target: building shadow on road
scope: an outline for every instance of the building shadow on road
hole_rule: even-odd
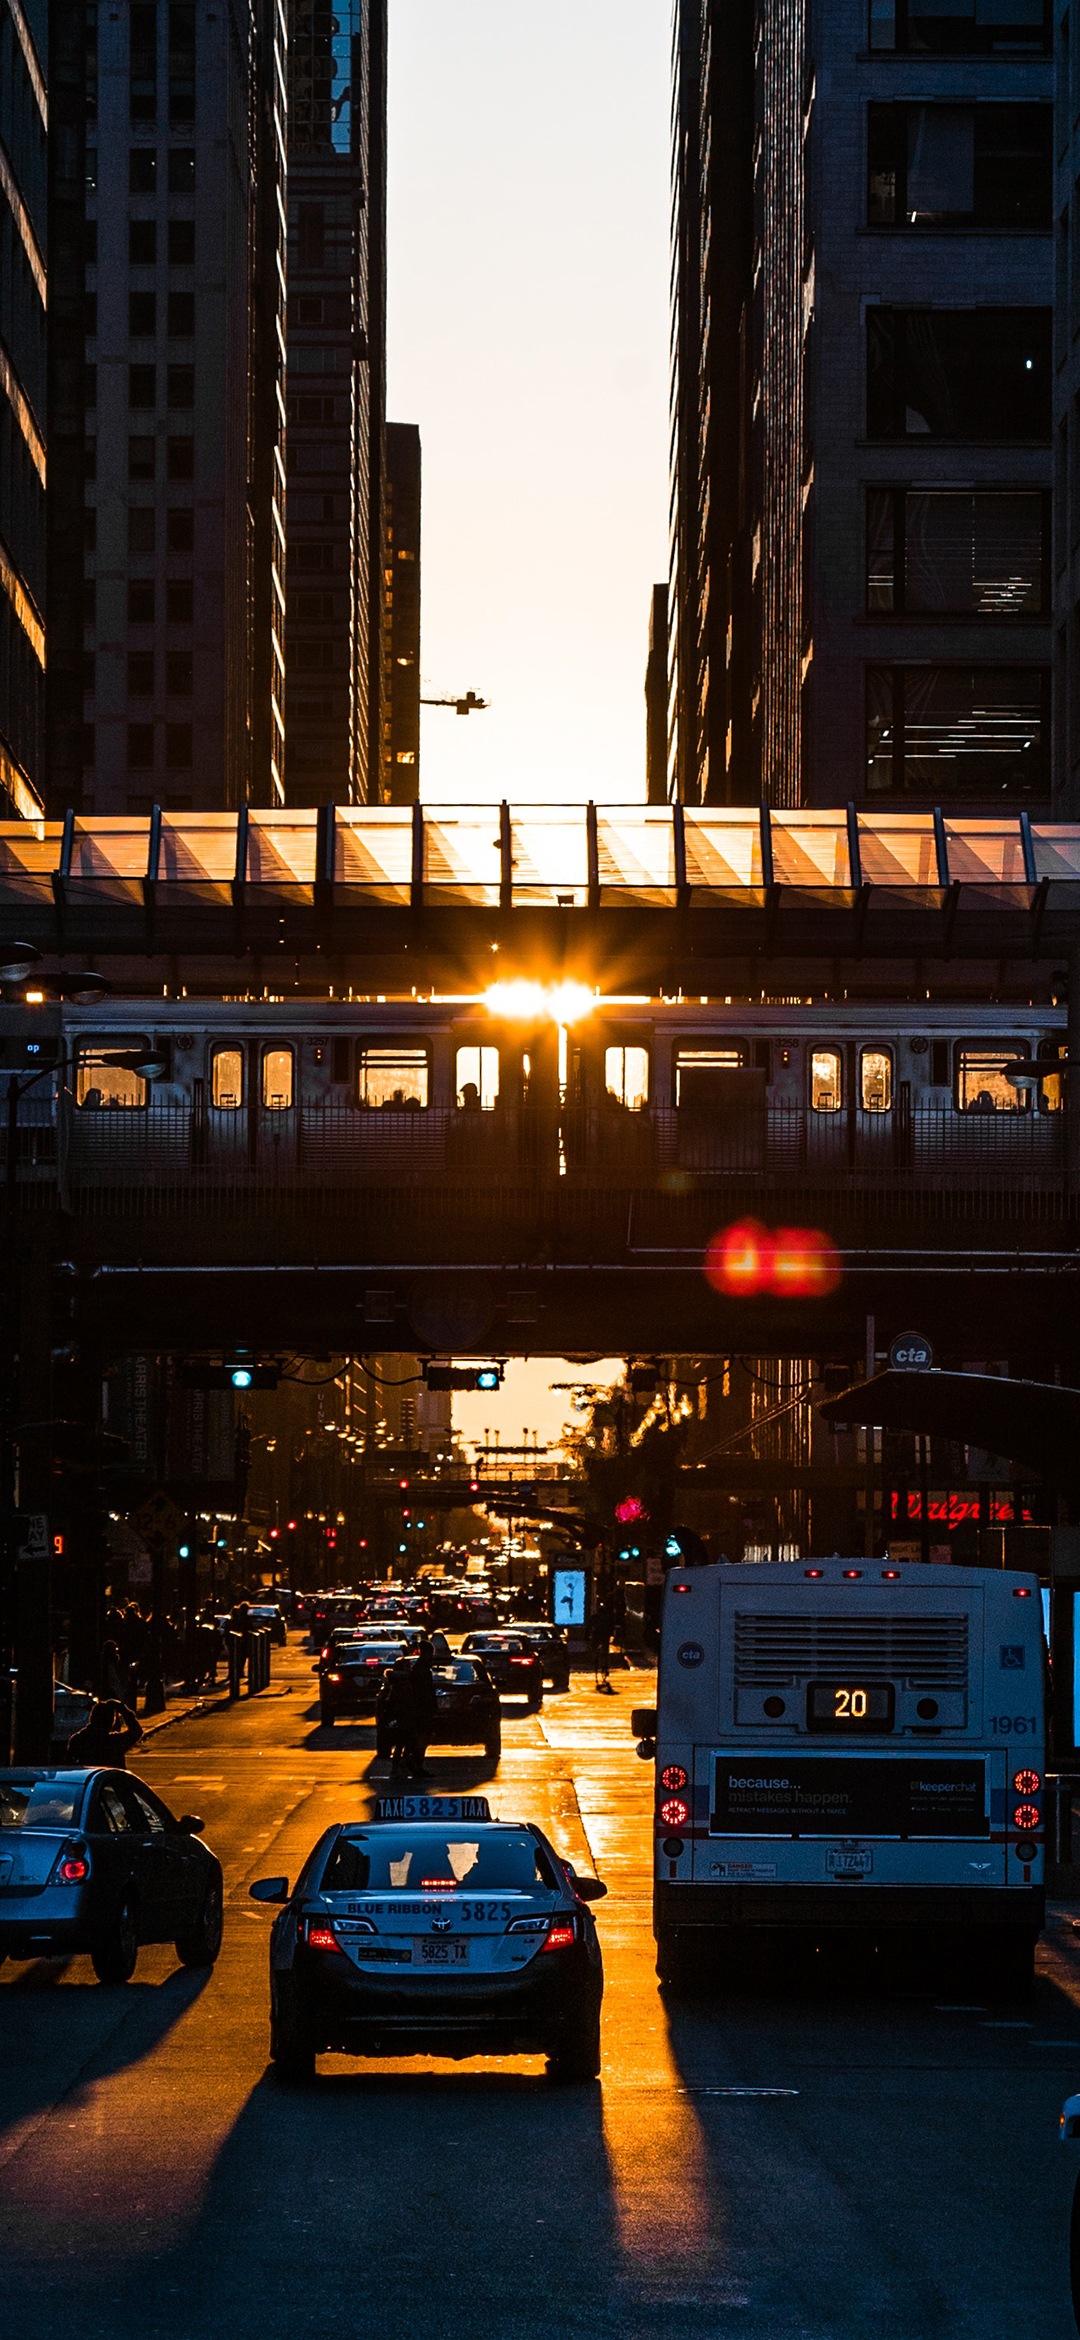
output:
[[[41,1960],[13,1970],[0,1989],[0,2151],[11,2131],[57,2098],[57,2073],[77,2069],[78,2083],[64,2101],[70,2109],[92,2085],[148,2058],[195,2003],[211,1979],[211,1970],[178,1967],[160,1982],[104,1986],[92,1981],[88,1958]]]

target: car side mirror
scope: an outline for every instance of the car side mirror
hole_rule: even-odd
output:
[[[205,1822],[201,1817],[191,1814],[186,1814],[180,1818],[178,1824],[180,1831],[190,1836],[198,1836],[204,1832]]]
[[[578,1898],[584,1902],[594,1902],[607,1896],[607,1885],[595,1876],[579,1876],[575,1873],[574,1888]]]
[[[289,1900],[289,1882],[287,1877],[280,1876],[256,1880],[249,1888],[249,1897],[262,1903],[283,1904]]]

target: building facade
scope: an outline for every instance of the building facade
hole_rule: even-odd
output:
[[[382,744],[379,799],[391,803],[414,803],[419,796],[420,724],[421,462],[420,434],[415,425],[387,423],[385,433],[385,491],[383,560],[381,566],[382,616]]]
[[[669,781],[692,801],[908,805],[939,801],[976,812],[1008,802],[1048,805],[1052,786],[1053,559],[1051,553],[1054,258],[1052,19],[1042,0],[877,0],[785,0],[735,13],[705,0],[681,10],[692,53],[681,69],[699,104],[676,174],[676,301],[698,305],[690,332],[677,325],[673,682],[677,723]],[[678,418],[692,414],[696,368],[698,481]]]
[[[47,279],[48,227],[48,34],[46,0],[0,0],[0,816],[32,816],[40,810],[45,788],[46,451],[48,426]]]
[[[287,728],[285,775],[289,803],[378,801],[382,756],[381,556],[384,523],[386,0],[350,0],[331,9],[326,0],[290,0],[288,169]]]
[[[84,756],[79,804],[99,814],[284,802],[285,24],[282,0],[231,0],[213,15],[182,0],[136,0],[123,11],[98,10],[91,0],[87,11],[86,278],[86,516]]]

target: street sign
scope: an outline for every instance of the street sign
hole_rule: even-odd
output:
[[[156,1545],[164,1547],[179,1540],[186,1523],[184,1515],[164,1490],[159,1489],[129,1516],[129,1525],[137,1531],[152,1548]]]
[[[554,1573],[554,1621],[561,1625],[582,1626],[585,1622],[586,1577],[584,1571],[557,1569]]]
[[[50,1551],[48,1516],[43,1514],[33,1514],[24,1517],[22,1541],[19,1546],[19,1558],[44,1560]]]
[[[927,1371],[933,1364],[933,1351],[930,1342],[918,1332],[907,1332],[897,1336],[890,1345],[889,1362],[892,1369],[902,1371]]]

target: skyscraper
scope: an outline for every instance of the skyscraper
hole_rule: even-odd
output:
[[[140,0],[111,12],[90,1],[87,10],[87,530],[84,809],[99,813],[279,803],[284,800],[284,225],[285,22],[280,0],[233,0],[217,13],[198,11],[189,0]]]
[[[45,0],[0,0],[0,814],[8,818],[38,812],[44,795],[46,555],[45,502],[48,385],[46,327],[48,223],[47,86],[47,20]]]
[[[387,423],[385,434],[386,455],[383,560],[381,566],[383,679],[382,686],[382,748],[379,793],[383,802],[416,803],[419,793],[420,713],[420,613],[421,445],[417,426]]]
[[[1050,800],[1051,563],[1050,558],[1053,248],[1051,15],[1040,0],[735,0],[681,0],[676,26],[675,287],[674,779],[690,801],[897,805],[942,801],[975,810]]]
[[[386,0],[349,0],[333,8],[324,0],[290,0],[288,175],[287,709],[286,792],[290,803],[378,800],[381,752],[381,560],[384,511]]]

